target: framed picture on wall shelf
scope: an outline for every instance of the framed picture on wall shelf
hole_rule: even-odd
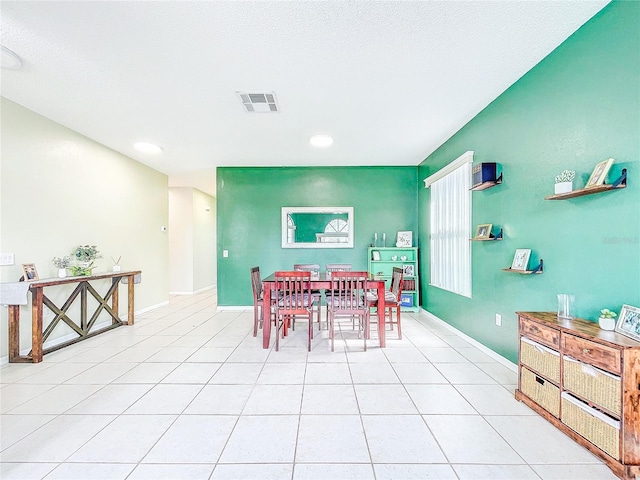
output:
[[[39,279],[35,264],[33,263],[29,263],[27,264],[22,264],[22,268],[25,282],[26,281],[32,281],[37,280]]]
[[[404,264],[402,265],[403,275],[406,276],[413,276],[415,275],[415,271],[414,266],[413,264]]]
[[[531,249],[516,249],[512,263],[511,268],[513,270],[526,271],[528,266],[529,258],[531,253]]]
[[[492,224],[481,224],[477,226],[474,239],[489,239],[491,234],[491,232]]]
[[[622,308],[618,320],[616,324],[615,331],[640,342],[640,308],[624,304]]]
[[[610,158],[601,162],[596,165],[585,187],[586,188],[592,187],[604,184],[608,173],[613,163],[613,158]]]
[[[397,238],[396,247],[400,248],[405,247],[412,247],[412,231],[398,231],[397,234]]]

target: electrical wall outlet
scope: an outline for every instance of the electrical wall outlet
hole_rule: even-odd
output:
[[[496,312],[495,318],[495,322],[496,326],[502,326],[502,319],[501,314],[497,313]]]
[[[7,266],[14,265],[15,261],[13,253],[0,253],[0,265],[3,266]]]
[[[227,250],[223,250],[223,257],[226,258],[229,256],[229,251]]]

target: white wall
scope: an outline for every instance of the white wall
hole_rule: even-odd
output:
[[[217,263],[216,248],[216,199],[199,190],[192,188],[169,188],[169,227],[170,263],[170,293],[185,294],[216,286]]]
[[[16,282],[21,275],[21,263],[35,263],[41,278],[55,276],[57,271],[51,262],[52,257],[69,254],[77,244],[96,244],[105,257],[97,262],[96,272],[110,270],[112,265],[111,257],[122,256],[121,265],[124,270],[142,270],[142,283],[136,286],[135,306],[137,311],[168,301],[169,271],[168,235],[159,228],[168,224],[168,180],[167,176],[26,109],[4,98],[0,98],[1,117],[0,222],[0,251],[15,254],[15,265],[0,267],[1,282]],[[30,347],[30,310],[25,307],[21,309],[21,348]],[[0,325],[0,356],[7,356],[7,309],[2,307]],[[50,287],[51,297],[65,297],[68,293],[53,291],[64,287]],[[126,312],[126,300],[120,302],[121,313]]]

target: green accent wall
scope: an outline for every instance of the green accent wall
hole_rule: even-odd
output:
[[[388,246],[395,242],[395,235],[398,230],[410,230],[417,233],[418,166],[410,167],[300,167],[264,168],[218,167],[217,172],[217,192],[218,304],[222,306],[252,305],[250,267],[259,266],[263,275],[292,268],[294,263],[319,263],[324,271],[325,263],[351,263],[354,269],[367,270],[367,248],[373,240],[374,233],[386,233]],[[354,248],[324,249],[282,249],[281,244],[281,210],[283,206],[295,207],[306,206],[353,206],[355,231]],[[222,257],[223,250],[229,250],[229,258]]]
[[[503,167],[504,183],[491,189],[473,193],[473,225],[491,223],[504,229],[505,240],[501,242],[472,242],[472,273],[473,299],[465,298],[428,286],[429,190],[420,187],[418,212],[421,255],[422,307],[512,361],[517,359],[517,311],[556,311],[558,293],[574,294],[576,316],[596,321],[601,307],[618,311],[623,304],[640,305],[640,2],[612,2],[493,102],[432,154],[419,166],[420,181],[469,150],[475,151],[474,163],[497,162]],[[576,170],[575,189],[584,186],[594,166],[610,156],[616,160],[608,179],[615,179],[624,167],[628,169],[628,189],[561,201],[545,201],[544,197],[553,194],[554,177],[565,169]],[[520,275],[500,271],[510,265],[516,248],[532,248],[531,265],[543,258],[545,266],[543,275]],[[495,313],[502,314],[502,328],[495,325]]]

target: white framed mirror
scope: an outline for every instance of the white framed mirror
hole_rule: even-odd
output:
[[[282,248],[353,248],[354,242],[354,207],[282,207],[281,219],[282,231]]]

